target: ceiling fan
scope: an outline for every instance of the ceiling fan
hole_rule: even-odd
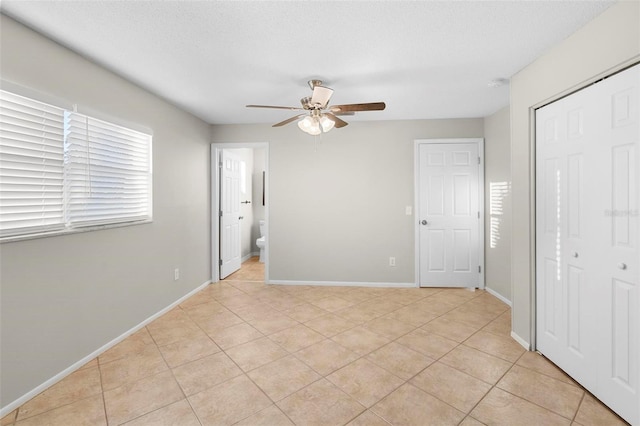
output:
[[[384,102],[362,103],[356,104],[334,105],[328,106],[333,90],[322,85],[322,81],[313,79],[308,82],[313,95],[301,98],[301,107],[274,106],[268,105],[246,105],[246,107],[253,108],[264,108],[292,110],[305,112],[275,124],[271,127],[279,127],[305,117],[298,122],[298,127],[302,130],[312,135],[317,135],[323,132],[327,132],[334,127],[340,128],[349,124],[337,116],[342,115],[353,115],[357,112],[366,111],[377,111],[384,110],[386,106]]]

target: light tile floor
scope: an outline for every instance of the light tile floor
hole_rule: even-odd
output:
[[[405,289],[263,285],[263,267],[255,257],[225,281],[211,285],[3,418],[0,425],[222,425],[419,425],[612,425],[625,423],[550,362],[536,353],[528,352],[510,338],[510,308],[487,292],[456,289]]]

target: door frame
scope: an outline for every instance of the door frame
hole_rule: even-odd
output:
[[[419,234],[420,230],[419,217],[419,174],[420,170],[419,165],[419,145],[434,144],[477,144],[480,160],[480,164],[478,176],[478,193],[479,195],[478,206],[480,213],[479,223],[480,222],[478,239],[479,243],[478,251],[480,268],[478,289],[485,289],[485,210],[484,159],[484,138],[448,138],[446,139],[418,139],[414,140],[414,233],[414,263],[415,267],[414,276],[416,287],[420,287],[420,241]]]
[[[269,284],[269,248],[270,244],[269,231],[270,224],[269,217],[269,150],[269,142],[235,143],[212,143],[210,152],[211,190],[210,189],[211,198],[211,283],[220,282],[220,251],[219,247],[220,241],[220,224],[218,211],[220,211],[220,167],[222,150],[227,149],[240,149],[244,148],[253,149],[265,149],[265,173],[264,186],[265,208],[265,228],[264,230],[266,238],[264,263],[265,263],[265,272],[264,283]]]

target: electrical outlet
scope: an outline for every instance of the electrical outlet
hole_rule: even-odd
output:
[[[408,216],[412,215],[412,206],[406,206],[405,212]]]
[[[174,271],[174,281],[175,281],[179,280],[180,276],[180,272],[179,268],[175,268]]]
[[[394,257],[390,257],[389,260],[389,266],[395,267],[396,265],[396,258]]]

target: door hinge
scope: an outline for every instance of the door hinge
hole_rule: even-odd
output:
[[[477,218],[480,219],[480,213],[478,210],[477,214]]]
[[[478,273],[481,273],[481,267],[479,264],[478,269]]]
[[[219,211],[219,217],[222,217],[223,215],[223,211]]]
[[[481,159],[478,155],[478,164],[481,164]]]
[[[222,168],[223,164],[222,162],[219,162],[219,167]]]
[[[219,266],[222,266],[223,262],[222,259],[219,259]]]

